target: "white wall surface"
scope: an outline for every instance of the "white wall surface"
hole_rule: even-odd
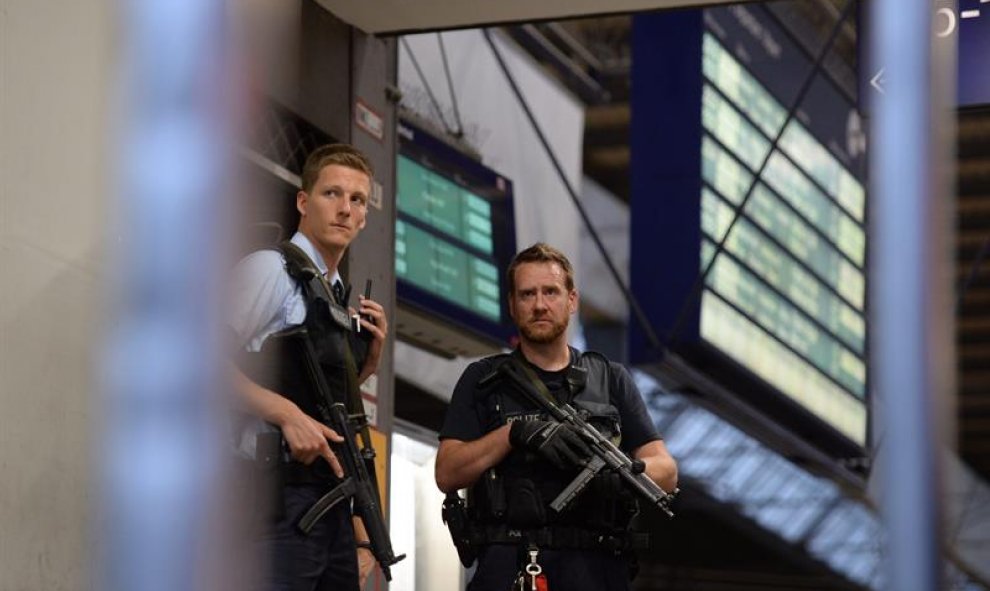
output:
[[[97,350],[98,314],[101,290],[104,210],[106,193],[105,126],[113,33],[109,2],[61,0],[0,0],[0,474],[0,590],[87,589],[89,484],[89,422],[92,384],[92,359]]]
[[[453,89],[467,141],[480,153],[484,164],[513,180],[517,250],[543,240],[562,250],[577,268],[581,266],[580,223],[578,213],[483,37],[478,29],[442,33],[451,75]],[[494,33],[494,38],[573,188],[581,193],[584,108],[579,101],[548,75],[512,42]],[[397,341],[395,349],[396,374],[443,399],[449,399],[453,387],[469,360],[461,358],[448,361]],[[408,46],[422,70],[448,125],[455,126],[454,107],[444,70],[437,34],[405,36]],[[403,95],[403,106],[434,122],[438,120],[406,48],[399,44],[399,82]]]
[[[480,31],[469,30],[442,33],[450,68],[453,89],[468,142],[480,152],[484,164],[513,180],[517,245],[522,249],[541,239],[564,251],[576,267],[579,262],[579,220],[577,212]],[[494,33],[494,39],[573,187],[580,193],[584,110],[580,102],[549,76],[513,43]],[[453,125],[453,109],[436,33],[405,37],[445,115],[448,124]],[[437,120],[425,99],[425,88],[417,75],[405,47],[399,44],[399,84],[404,94],[403,105],[432,120]]]
[[[623,282],[628,286],[629,278],[630,234],[630,215],[628,206],[607,190],[589,177],[584,177],[582,188],[582,202],[612,262],[616,267]],[[602,314],[615,320],[624,321],[628,318],[629,307],[619,286],[609,271],[604,259],[583,223],[580,227],[580,265],[577,272],[582,305],[592,306]]]
[[[434,481],[434,466],[437,446],[435,442],[426,443],[397,431],[393,436],[392,467],[392,484],[390,492],[390,532],[395,552],[408,556],[393,567],[393,579],[389,587],[389,591],[457,591],[461,589],[462,569],[448,531],[441,518],[441,511],[444,495],[437,488]]]

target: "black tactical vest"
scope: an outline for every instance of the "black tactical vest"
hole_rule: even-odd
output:
[[[315,351],[315,358],[336,402],[344,403],[353,412],[348,395],[349,388],[356,387],[358,363],[362,362],[366,349],[365,344],[351,334],[351,321],[346,308],[333,300],[318,269],[299,248],[287,241],[277,247],[286,260],[286,271],[302,289],[307,311],[304,323],[270,335],[257,353],[246,353],[240,365],[245,374],[255,382],[290,399],[311,417],[322,420],[315,403],[318,398],[308,374],[304,356],[307,339],[301,337],[300,333],[305,330]]]
[[[469,517],[476,525],[495,524],[524,529],[556,525],[570,525],[610,531],[625,528],[637,510],[635,500],[624,490],[615,474],[603,474],[596,478],[569,507],[558,515],[548,505],[578,473],[578,469],[560,470],[539,457],[524,450],[513,449],[500,464],[485,472],[469,492]],[[585,420],[618,445],[621,437],[620,411],[610,402],[610,367],[607,358],[593,352],[580,353],[571,348],[571,363],[565,372],[564,388],[555,393],[585,416]],[[483,410],[486,432],[516,420],[539,419],[547,420],[551,418],[532,405],[507,380],[497,380],[478,393],[478,404]],[[510,359],[510,354],[491,358],[493,370]]]

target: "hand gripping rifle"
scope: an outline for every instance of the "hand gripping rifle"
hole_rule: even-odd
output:
[[[664,512],[669,517],[674,517],[670,505],[679,490],[667,493],[646,474],[633,468],[633,461],[593,426],[589,425],[573,407],[566,403],[555,400],[549,392],[542,392],[535,386],[539,379],[535,374],[528,376],[521,375],[528,370],[514,357],[498,367],[498,373],[504,375],[525,395],[526,399],[550,415],[554,420],[571,426],[588,444],[592,451],[592,456],[587,460],[578,476],[550,503],[551,508],[558,513],[563,511],[585,488],[597,474],[606,469],[616,472],[625,486],[652,505]]]
[[[344,480],[315,503],[302,517],[297,526],[303,533],[308,534],[319,520],[340,502],[353,497],[354,513],[361,517],[369,537],[371,549],[386,579],[391,580],[390,566],[405,558],[405,554],[395,557],[387,527],[383,518],[373,462],[375,453],[367,433],[367,418],[364,414],[348,415],[345,405],[335,401],[318,363],[314,347],[305,328],[301,327],[281,335],[294,343],[298,354],[302,357],[308,379],[315,389],[312,402],[324,423],[343,437],[344,441],[333,445],[335,453],[340,461],[345,473]],[[358,449],[355,428],[362,430],[362,447]]]

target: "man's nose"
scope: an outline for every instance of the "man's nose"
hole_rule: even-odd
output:
[[[349,196],[344,196],[344,198],[342,199],[338,208],[338,213],[350,216],[351,210],[351,202]]]

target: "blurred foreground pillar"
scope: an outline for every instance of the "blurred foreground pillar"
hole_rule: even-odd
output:
[[[223,428],[217,410],[219,373],[224,368],[217,337],[221,323],[216,315],[228,213],[221,207],[227,136],[224,102],[224,2],[205,0],[124,0],[118,3],[121,46],[116,135],[114,155],[115,181],[109,247],[110,290],[108,338],[102,364],[102,440],[97,450],[102,482],[98,532],[101,550],[98,588],[125,591],[218,588],[216,557],[220,539],[214,516]]]
[[[952,306],[953,232],[952,200],[944,174],[950,136],[942,131],[954,126],[954,111],[945,72],[954,70],[954,52],[933,51],[932,3],[877,0],[871,3],[872,67],[866,79],[873,79],[873,87],[864,89],[872,106],[870,248],[871,369],[876,392],[873,441],[877,444],[881,511],[886,527],[884,587],[900,591],[942,589],[942,523],[940,454],[945,443],[945,417],[953,395],[953,310]]]

